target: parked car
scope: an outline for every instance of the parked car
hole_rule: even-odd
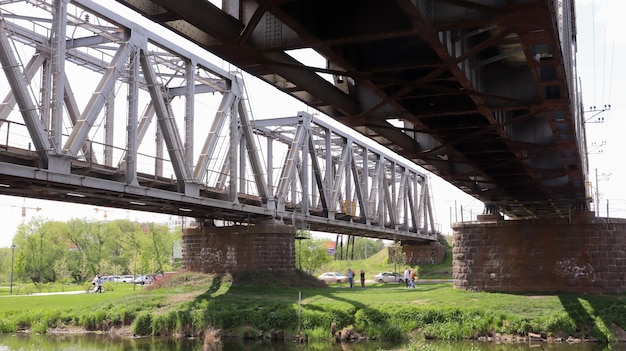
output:
[[[121,276],[113,275],[110,276],[102,277],[102,281],[105,282],[121,282]]]
[[[151,276],[147,275],[140,275],[142,276],[137,276],[133,281],[134,284],[142,284],[140,285],[150,284],[152,283],[154,279]]]
[[[346,282],[348,281],[348,277],[340,273],[336,272],[327,272],[318,276],[318,280],[323,281],[327,283],[335,283]]]
[[[136,278],[132,275],[124,275],[122,276],[120,281],[126,283],[132,283],[135,279]]]
[[[395,282],[404,283],[404,277],[400,273],[394,272],[382,272],[380,273],[375,275],[374,277],[374,281],[380,283],[388,283]]]

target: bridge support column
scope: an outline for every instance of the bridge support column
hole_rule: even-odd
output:
[[[295,230],[294,226],[274,223],[245,226],[215,227],[208,226],[183,229],[182,242],[183,253],[182,268],[191,271],[207,273],[222,273],[247,270],[261,270],[287,272],[295,271]]]
[[[445,247],[438,242],[430,242],[426,243],[418,242],[404,241],[401,243],[403,252],[406,258],[406,264],[413,266],[413,265],[426,264],[434,264],[443,262],[445,254]]]
[[[619,293],[626,292],[626,219],[617,219],[595,218],[591,212],[579,213],[571,220],[497,220],[480,223],[458,223],[454,225],[453,266],[454,288],[483,291],[518,292],[554,292],[559,291],[601,293]]]

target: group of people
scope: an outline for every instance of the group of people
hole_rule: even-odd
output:
[[[355,272],[350,268],[348,268],[348,272],[347,277],[348,275],[348,280],[350,288],[352,288],[354,284]],[[360,275],[361,287],[364,288],[365,286],[365,272],[362,268],[360,271]]]
[[[413,268],[407,267],[404,272],[404,281],[407,288],[416,288],[416,282],[418,278],[417,272]],[[348,278],[349,286],[351,289],[354,285],[355,276],[355,272],[350,268],[348,268],[347,276]],[[360,273],[361,288],[365,288],[365,271],[361,268]]]
[[[417,274],[413,268],[411,268],[407,267],[404,272],[404,279],[406,287],[407,288],[415,288],[416,286]]]

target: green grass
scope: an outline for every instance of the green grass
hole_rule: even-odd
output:
[[[170,335],[199,336],[210,327],[241,334],[246,330],[266,333],[272,329],[284,330],[289,334],[295,334],[300,319],[301,331],[311,339],[331,337],[331,324],[337,329],[350,328],[360,333],[381,339],[401,339],[410,336],[413,341],[428,338],[447,340],[459,340],[497,334],[510,335],[526,335],[532,332],[554,337],[592,337],[611,343],[616,340],[609,327],[613,323],[626,329],[626,295],[585,295],[571,294],[533,295],[475,292],[454,289],[451,284],[420,284],[414,289],[408,289],[401,285],[369,283],[364,290],[357,287],[351,289],[345,284],[322,285],[315,278],[300,272],[285,276],[254,271],[232,277],[184,273],[173,275],[159,286],[144,289],[127,284],[110,285],[105,294],[98,294],[0,297],[0,332],[14,332],[19,329],[29,329],[35,332],[45,332],[51,328],[80,328],[105,331],[115,327],[127,327],[129,332],[142,335]],[[378,267],[364,262],[352,269]]]

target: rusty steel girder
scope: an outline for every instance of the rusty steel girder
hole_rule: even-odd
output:
[[[117,0],[123,4],[193,41],[202,47],[361,133],[445,179],[460,189],[512,218],[567,217],[573,210],[587,210],[589,199],[586,193],[587,166],[585,137],[573,61],[575,42],[574,1],[532,0],[414,0],[379,1],[375,0],[344,1],[324,0],[224,0],[221,9],[205,0]],[[289,55],[290,50],[310,48],[327,60],[326,68],[307,66]]]

